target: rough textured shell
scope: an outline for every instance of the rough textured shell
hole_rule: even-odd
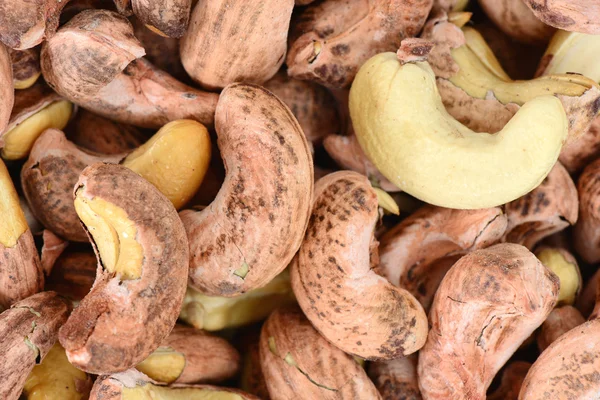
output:
[[[530,8],[537,17],[547,24],[564,30],[594,34],[600,34],[600,0],[524,0],[525,4]]]
[[[166,36],[176,38],[183,36],[187,27],[192,4],[192,0],[132,0],[131,4],[134,13],[143,23],[156,29]]]
[[[600,160],[596,160],[585,168],[579,179],[577,188],[579,195],[579,220],[575,225],[573,231],[574,238],[573,243],[577,254],[585,261],[589,263],[597,263],[600,259],[600,248],[596,245],[600,240],[600,210],[599,206],[600,198],[600,181],[597,177],[600,172]]]
[[[559,160],[568,171],[573,174],[580,172],[585,167],[599,157],[600,151],[600,117],[596,117],[587,132],[582,135],[578,138],[563,146],[559,159]]]
[[[422,400],[419,390],[417,372],[416,368],[417,364],[417,355],[413,354],[408,357],[404,357],[394,360],[370,363],[368,369],[368,373],[381,395],[383,400]]]
[[[313,191],[313,172],[312,159],[306,138],[292,113],[279,99],[263,88],[248,84],[232,84],[222,92],[217,109],[216,124],[218,143],[227,171],[226,179],[215,200],[202,211],[186,210],[180,213],[190,242],[190,284],[207,295],[232,296],[265,285],[288,265],[301,243],[308,221]]]
[[[12,66],[10,56],[6,47],[2,44],[0,44],[0,99],[2,99],[0,106],[0,132],[3,131],[8,124],[14,102],[14,91],[12,83],[13,79],[12,72]]]
[[[317,182],[313,209],[305,239],[291,269],[292,288],[303,311],[321,334],[336,346],[348,353],[372,360],[397,358],[402,355],[413,353],[423,346],[427,331],[427,318],[419,302],[406,290],[396,287],[371,269],[378,264],[377,243],[373,235],[378,217],[378,204],[377,197],[366,177],[354,172],[341,171],[328,175]]]

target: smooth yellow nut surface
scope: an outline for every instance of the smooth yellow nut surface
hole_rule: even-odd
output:
[[[560,278],[560,289],[557,304],[560,305],[572,305],[575,300],[581,284],[581,278],[576,264],[569,262],[558,249],[548,249],[544,249],[538,253],[536,255],[540,262]]]
[[[136,369],[142,372],[151,378],[156,381],[167,383],[171,383],[177,380],[183,371],[186,364],[186,360],[184,355],[168,347],[159,347],[141,363],[136,366]]]
[[[14,88],[18,90],[26,89],[30,87],[37,81],[41,74],[41,71],[36,74],[33,75],[27,79],[14,81]]]
[[[4,163],[0,160],[0,239],[0,243],[5,247],[11,247],[15,246],[20,236],[29,228],[24,214],[20,206],[19,197],[16,191],[8,171]]]
[[[396,215],[400,215],[400,210],[398,205],[395,201],[390,194],[379,188],[374,187],[373,189],[377,195],[379,207],[380,207],[385,211],[392,214]]]
[[[470,27],[463,27],[462,30],[465,37],[465,41],[467,46],[481,61],[489,70],[499,78],[509,82],[510,78],[503,68],[493,52],[481,34],[476,30]]]
[[[555,34],[550,42],[542,60],[550,60],[544,71],[545,75],[555,74],[578,73],[583,75],[597,82],[600,82],[600,64],[597,62],[600,54],[600,35],[593,35],[576,32],[570,32],[558,30]]]
[[[568,132],[567,116],[559,99],[553,96],[540,96],[524,104],[500,132],[491,134],[473,132],[450,116],[445,109],[437,89],[434,73],[426,62],[401,64],[394,53],[383,53],[373,57],[361,67],[350,91],[350,114],[359,143],[369,158],[387,179],[409,194],[431,204],[450,208],[467,209],[487,208],[507,203],[523,195],[539,185],[554,165]]]
[[[133,388],[123,387],[121,400],[244,400],[241,396],[234,393],[216,390],[211,390],[199,388],[170,388],[147,383],[142,386],[137,386]]]

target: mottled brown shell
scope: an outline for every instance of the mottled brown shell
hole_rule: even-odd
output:
[[[600,356],[597,351],[600,346],[600,320],[596,319],[585,323],[567,332],[551,344],[538,358],[530,369],[525,379],[518,400],[542,400],[549,399],[558,400],[581,399],[590,399],[597,398],[600,391]]]
[[[332,94],[325,88],[313,82],[294,79],[287,76],[286,72],[282,70],[271,79],[264,84],[264,87],[269,90],[282,100],[290,109],[298,121],[305,135],[310,142],[319,143],[326,135],[339,132],[341,128],[340,118],[338,114],[336,101]]]
[[[313,172],[312,159],[307,141],[291,111],[275,96],[260,86],[248,84],[233,84],[224,89],[220,97],[216,115],[216,126],[219,147],[227,172],[225,181],[215,200],[202,211],[185,210],[180,213],[190,242],[190,285],[206,294],[216,296],[234,296],[265,285],[288,265],[301,243],[308,221],[313,191]]]
[[[598,287],[600,286],[600,268],[586,282],[583,290],[576,300],[576,307],[581,313],[584,318],[590,317],[592,313],[594,320],[600,313],[600,300],[598,295],[600,292]]]
[[[554,309],[548,316],[542,325],[537,337],[537,343],[539,351],[542,352],[561,336],[572,329],[584,323],[585,320],[579,311],[574,307],[568,305]]]
[[[136,365],[154,351],[167,336],[175,324],[185,294],[188,270],[188,245],[183,226],[171,202],[151,184],[129,169],[118,165],[97,163],[86,168],[81,174],[75,188],[85,198],[99,198],[124,210],[137,229],[136,241],[141,245],[143,258],[141,269],[141,275],[138,279],[124,280],[104,269],[100,258],[93,289],[80,303],[60,331],[59,339],[71,363],[84,371],[97,374],[123,371]]]
[[[162,36],[177,38],[181,37],[185,32],[188,25],[189,17],[192,4],[192,0],[132,0],[131,3],[133,11],[137,18],[150,29],[159,31]]]
[[[517,400],[524,380],[527,373],[531,366],[531,363],[523,361],[513,361],[507,365],[502,374],[500,386],[493,392],[487,396],[487,400]]]
[[[427,318],[419,302],[406,290],[396,287],[371,269],[378,264],[377,243],[374,237],[375,226],[379,217],[377,195],[365,177],[355,172],[341,171],[326,176],[317,182],[312,213],[304,242],[291,268],[292,288],[302,309],[318,331],[333,344],[348,353],[372,360],[387,360],[413,353],[423,346],[427,333]]]
[[[268,389],[266,384],[266,380],[260,364],[259,342],[260,338],[260,326],[259,329],[253,329],[249,331],[245,331],[241,343],[242,348],[243,360],[240,382],[240,388],[245,391],[259,397],[264,400],[270,400]]]
[[[600,160],[596,160],[587,166],[579,178],[577,188],[579,196],[579,219],[575,225],[573,231],[573,244],[577,254],[586,262],[593,263],[600,261],[600,181],[597,177],[600,173]]]
[[[97,264],[97,260],[95,256],[92,252],[75,252],[67,251],[60,256],[56,261],[49,276],[46,280],[46,289],[55,291],[61,295],[73,301],[79,301],[85,297],[90,291],[93,285],[96,276]]]
[[[418,387],[417,366],[417,354],[388,361],[373,362],[368,365],[368,373],[380,393],[383,400],[421,400],[422,398]]]
[[[13,73],[13,83],[15,87],[19,84],[27,81],[37,79],[41,73],[40,60],[40,47],[23,50],[16,50],[8,49],[11,57]]]
[[[350,356],[332,345],[320,335],[297,307],[280,309],[273,312],[263,326],[260,339],[260,352],[261,364],[271,399],[276,400],[291,400],[300,398],[330,400],[337,399],[355,399],[368,400],[381,398],[374,385],[358,362]]]
[[[71,307],[67,300],[63,299],[53,292],[43,292],[34,295],[13,305],[10,309],[0,314],[0,383],[0,397],[4,400],[18,400],[26,380],[33,367],[41,361],[56,342],[59,328],[66,321]]]
[[[8,124],[14,102],[14,91],[12,83],[13,82],[12,67],[9,53],[6,47],[2,44],[0,44],[0,99],[3,99],[0,103],[0,131],[4,130]]]
[[[334,1],[322,1],[309,6],[300,13],[292,26],[289,49],[287,58],[288,74],[294,78],[312,80],[329,87],[342,88],[350,85],[362,64],[376,54],[387,51],[396,51],[402,39],[416,36],[421,29],[432,7],[433,0],[351,0],[346,2]]]
[[[508,225],[506,216],[499,207],[476,210],[457,210],[425,205],[382,236],[380,240],[380,264],[374,271],[385,277],[393,284],[407,290],[420,301],[425,310],[429,310],[436,291],[444,275],[461,256],[475,250],[485,248],[499,241]]]
[[[80,173],[87,166],[97,162],[111,160],[116,163],[124,156],[122,155],[112,157],[87,153],[67,140],[63,132],[53,129],[48,129],[35,142],[28,159],[21,171],[21,183],[26,198],[35,217],[46,227],[62,238],[70,241],[87,242],[88,238],[82,228],[74,206],[72,192]]]
[[[521,244],[531,250],[543,239],[572,225],[577,221],[579,204],[577,190],[569,174],[563,166],[557,162],[546,178],[538,187],[522,197],[509,203],[504,206],[505,212],[508,218],[508,226],[502,240],[506,242]]]
[[[210,89],[219,89],[235,82],[245,82],[261,84],[271,78],[279,69],[285,58],[288,32],[294,0],[266,0],[258,1],[236,0],[199,1],[192,12],[189,28],[181,40],[181,60],[188,74],[203,87]]]
[[[524,0],[524,2],[533,12],[537,18],[549,25],[560,29],[591,34],[600,34],[600,0]]]
[[[595,117],[589,129],[580,137],[564,145],[559,156],[559,160],[568,171],[572,174],[576,174],[593,161],[600,157],[600,117]]]
[[[540,263],[535,256],[524,247],[516,244],[500,244],[470,253],[457,262],[445,276],[435,296],[430,315],[431,328],[425,347],[419,352],[419,385],[424,398],[434,400],[464,399],[483,400],[487,389],[498,370],[545,319],[556,303],[559,290],[559,279]]]
[[[45,277],[50,275],[56,261],[68,246],[69,242],[64,240],[56,235],[51,231],[45,228],[42,233],[42,238],[43,242],[40,257],[42,267]]]

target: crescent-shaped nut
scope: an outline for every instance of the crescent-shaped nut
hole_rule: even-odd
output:
[[[600,0],[524,0],[524,2],[533,12],[537,18],[549,25],[563,30],[594,34],[600,34]]]
[[[19,197],[4,163],[0,159],[0,215],[2,219],[0,227],[0,309],[8,308],[12,304],[41,291],[44,287],[44,276],[40,261],[33,237],[19,203]]]
[[[13,85],[15,89],[26,89],[32,86],[38,79],[41,74],[40,59],[40,48],[31,48],[33,49],[21,50],[15,50],[9,49],[12,64],[13,74]]]
[[[239,390],[206,385],[181,385],[166,386],[158,385],[148,377],[135,369],[108,376],[101,376],[95,382],[89,400],[123,400],[146,399],[177,400],[187,399],[192,400],[212,399],[217,400],[260,400],[256,397]]]
[[[422,400],[418,386],[417,365],[417,354],[406,357],[399,358],[394,360],[369,363],[368,369],[368,373],[380,393],[383,400],[396,400],[400,399],[409,400]]]
[[[579,201],[576,187],[567,171],[560,163],[556,163],[551,171],[538,187],[525,195],[505,205],[504,209],[508,219],[508,225],[502,241],[520,244],[531,250],[543,239],[576,223],[578,216]]]
[[[80,303],[60,331],[59,339],[71,363],[84,371],[97,374],[123,371],[138,364],[154,351],[167,336],[175,324],[185,292],[188,270],[188,246],[184,228],[172,204],[151,184],[129,169],[117,165],[97,163],[86,168],[81,174],[74,191],[76,210],[86,228],[99,259],[97,274],[92,290]]]
[[[423,346],[427,333],[427,318],[419,302],[406,290],[396,287],[371,269],[378,264],[377,242],[374,238],[375,225],[379,217],[377,196],[365,176],[354,172],[342,171],[328,175],[317,182],[312,213],[305,239],[291,268],[292,287],[301,308],[319,332],[334,345],[346,352],[369,360],[392,359],[415,352]]]
[[[573,244],[577,254],[580,257],[586,262],[591,264],[600,261],[600,248],[598,244],[600,241],[600,209],[598,205],[600,201],[600,181],[596,178],[600,172],[600,159],[588,165],[580,176],[578,182],[577,188],[579,196],[579,218],[573,229]]]
[[[287,57],[288,74],[294,78],[312,80],[329,87],[336,88],[348,87],[363,63],[376,54],[387,51],[395,51],[399,46],[402,39],[417,35],[425,22],[433,4],[433,0],[353,0],[342,3],[330,0],[313,4],[301,12],[296,22],[292,27],[289,50]]]
[[[161,36],[176,38],[180,38],[185,32],[188,25],[189,18],[192,5],[192,0],[132,0],[131,4],[133,11],[136,16],[148,29]]]
[[[0,105],[0,131],[4,130],[8,124],[14,103],[14,91],[12,83],[13,79],[11,61],[9,53],[6,47],[0,43],[0,97],[3,101]]]
[[[507,225],[507,217],[500,208],[494,208],[474,210],[457,210],[425,205],[382,236],[379,253],[380,263],[375,271],[386,278],[393,284],[407,290],[419,301],[426,311],[430,308],[433,298],[444,275],[461,256],[475,250],[485,248],[500,241]]]
[[[259,351],[262,369],[271,400],[288,400],[297,399],[299,394],[305,399],[361,399],[368,400],[381,398],[375,387],[363,369],[354,358],[335,347],[319,334],[298,308],[278,309],[267,319],[261,331]]]
[[[598,68],[598,53],[600,50],[600,39],[598,35],[558,30],[552,38],[539,64],[536,76],[559,74],[576,73],[585,76],[597,82],[600,81],[600,68]]]
[[[597,350],[600,346],[600,319],[595,319],[570,330],[555,341],[539,356],[530,369],[524,381],[519,396],[519,400],[540,400],[549,398],[558,400],[577,399],[594,399],[600,391],[600,382],[596,377],[600,375],[600,358],[597,354]]]
[[[419,384],[423,397],[427,399],[485,399],[486,390],[497,372],[518,348],[544,321],[555,305],[559,289],[559,279],[541,264],[525,247],[514,244],[498,244],[487,249],[474,251],[460,259],[445,276],[435,296],[430,315],[431,329],[425,346],[419,353]]]
[[[507,365],[502,374],[500,385],[496,390],[487,396],[486,400],[517,400],[525,377],[532,364],[524,361],[514,361]]]
[[[542,352],[561,336],[565,333],[576,327],[585,323],[585,320],[579,311],[575,308],[569,305],[567,305],[562,307],[556,308],[550,313],[542,325],[537,337],[537,343],[539,351]]]
[[[301,243],[308,221],[313,191],[313,169],[311,153],[304,134],[290,110],[275,96],[260,86],[248,84],[233,84],[224,89],[220,96],[216,114],[216,127],[221,155],[226,165],[227,177],[215,200],[202,211],[185,210],[180,213],[190,242],[190,285],[208,295],[232,297],[265,285],[288,265]]]
[[[287,48],[287,39],[292,10],[294,5],[294,0],[267,0],[257,1],[237,0],[213,0],[198,2],[192,12],[189,28],[181,40],[181,60],[188,74],[203,87],[210,89],[219,89],[235,82],[249,82],[261,84],[273,77],[284,61]]]
[[[454,119],[446,112],[438,92],[433,72],[426,62],[401,64],[394,53],[384,53],[374,57],[361,67],[350,92],[350,111],[357,138],[366,154],[384,176],[404,191],[428,203],[450,208],[471,209],[498,206],[522,196],[540,184],[555,163],[568,132],[568,119],[560,100],[552,96],[540,96],[526,103],[500,132],[492,135],[475,133]],[[514,148],[522,149],[515,153]]]
[[[56,342],[59,328],[66,321],[71,308],[70,303],[53,292],[41,292],[15,304],[9,309],[0,314],[0,383],[0,397],[5,400],[18,400],[29,374],[36,364],[42,360]]]
[[[141,363],[135,368],[155,380],[169,384],[174,383],[217,382],[232,378],[240,368],[240,356],[236,349],[224,339],[194,328],[176,325],[169,335],[153,353]]]

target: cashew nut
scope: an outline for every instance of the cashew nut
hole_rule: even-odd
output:
[[[0,131],[4,130],[8,124],[14,103],[14,90],[12,84],[13,79],[11,61],[9,53],[6,47],[0,43],[0,97],[3,101],[0,105]]]
[[[12,63],[13,75],[13,85],[15,89],[26,89],[32,86],[38,79],[41,74],[40,63],[40,52],[39,48],[31,48],[33,49],[21,50],[17,50],[9,49],[9,51]]]
[[[539,351],[542,352],[561,336],[565,333],[578,326],[583,324],[585,320],[579,311],[575,308],[569,305],[567,305],[562,307],[556,308],[550,313],[542,325],[537,337],[537,343]]]
[[[418,385],[417,368],[417,356],[414,354],[409,356],[387,361],[373,362],[369,364],[368,373],[381,395],[383,400],[395,400],[399,399],[410,400],[422,400]]]
[[[600,261],[600,248],[598,244],[600,241],[600,210],[598,206],[600,199],[600,182],[597,178],[600,168],[600,159],[593,162],[586,167],[579,178],[577,187],[579,196],[579,218],[573,229],[573,244],[577,254],[587,263],[595,263]]]
[[[573,305],[582,288],[582,280],[580,270],[575,257],[569,252],[562,248],[542,247],[536,250],[535,254],[542,264],[558,276],[560,283],[560,288],[557,305]]]
[[[551,26],[569,31],[581,32],[592,34],[600,34],[600,0],[523,0],[526,5],[531,9],[537,18]]]

